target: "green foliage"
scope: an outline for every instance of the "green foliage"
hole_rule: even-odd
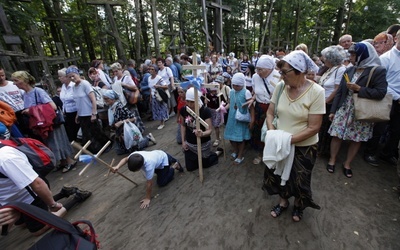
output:
[[[372,0],[262,0],[222,0],[223,4],[231,8],[231,13],[223,12],[223,33],[224,41],[227,46],[226,51],[233,51],[237,53],[243,51],[250,53],[255,50],[261,50],[265,52],[270,49],[275,50],[280,47],[292,49],[299,43],[304,43],[308,45],[311,53],[317,53],[327,46],[337,43],[336,39],[346,31],[353,36],[353,41],[358,41],[368,38],[372,38],[393,23],[399,23],[400,5],[400,0],[377,1]],[[203,20],[201,5],[199,0],[157,0],[156,4],[160,41],[160,48],[154,48],[153,22],[150,5],[151,1],[141,0],[145,22],[141,27],[151,40],[147,43],[142,42],[141,54],[143,58],[148,57],[158,49],[163,52],[168,50],[171,43],[171,36],[162,35],[162,31],[184,32],[183,37],[187,46],[194,46],[187,52],[196,51],[207,54],[205,46],[205,35],[202,30]],[[92,50],[96,57],[103,57],[110,61],[118,59],[116,55],[115,40],[109,33],[111,28],[103,7],[87,5],[84,0],[61,0],[62,16],[74,17],[74,22],[67,22],[67,31],[76,53],[82,56],[82,62],[94,59],[84,55]],[[52,40],[53,33],[49,27],[49,22],[43,20],[47,15],[44,6],[45,2],[52,3],[56,1],[33,0],[29,3],[6,0],[0,0],[9,21],[12,25],[13,32],[23,38],[26,43],[32,40],[25,32],[33,24],[44,31],[43,43],[47,54],[54,53],[55,49]],[[113,13],[122,42],[123,41],[127,57],[131,57],[138,48],[135,48],[136,18],[134,1],[128,0],[126,6],[113,7]],[[212,9],[207,9],[207,17],[210,35],[212,37],[214,24],[213,13]],[[169,16],[178,19],[180,10],[184,21],[184,31],[180,28],[179,22],[173,21],[170,28]],[[269,25],[265,31],[268,14],[272,4],[273,9]],[[180,40],[178,35],[173,45],[178,46]],[[264,44],[260,44],[264,33],[266,38]],[[343,9],[343,17],[339,16],[339,9]],[[88,36],[93,40],[88,44]]]

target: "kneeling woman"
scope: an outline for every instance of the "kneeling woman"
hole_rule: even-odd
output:
[[[145,128],[144,129],[143,123],[137,123],[138,120],[134,115],[128,108],[124,107],[122,103],[118,99],[118,95],[115,91],[111,90],[107,90],[103,92],[103,97],[105,104],[109,106],[108,113],[109,126],[116,128],[116,133],[115,140],[117,144],[117,154],[122,154],[129,153],[130,150],[138,149],[139,150],[147,147],[149,143],[149,140],[156,144],[156,141],[152,134],[150,133],[138,142],[138,145],[134,148],[126,149],[124,142],[124,130],[123,128],[124,122],[133,122],[139,129],[142,134]]]
[[[218,156],[222,153],[222,149],[217,148],[217,153],[211,152],[211,135],[212,131],[211,112],[209,108],[205,107],[200,99],[201,94],[199,91],[199,96],[198,101],[200,109],[199,110],[200,118],[205,121],[208,125],[208,130],[202,125],[200,125],[200,130],[196,130],[196,119],[192,115],[188,113],[186,106],[195,111],[195,105],[194,88],[189,88],[186,93],[186,105],[180,110],[181,120],[182,121],[181,125],[182,147],[184,151],[185,159],[185,164],[188,171],[193,171],[198,169],[197,140],[197,136],[201,138],[201,147],[202,159],[203,167],[206,168],[210,167],[218,163]]]

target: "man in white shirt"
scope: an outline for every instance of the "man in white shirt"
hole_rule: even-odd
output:
[[[170,155],[165,152],[161,150],[154,150],[152,151],[137,151],[124,158],[119,162],[117,166],[113,167],[113,172],[115,173],[121,167],[127,163],[129,170],[135,172],[142,170],[143,174],[146,179],[146,194],[145,198],[141,202],[141,208],[148,208],[150,203],[152,190],[154,173],[157,174],[157,182],[158,186],[162,187],[167,185],[173,179],[174,175],[174,168],[180,172],[185,171],[178,161]]]

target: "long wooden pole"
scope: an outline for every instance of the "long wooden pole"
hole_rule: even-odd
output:
[[[112,168],[112,166],[108,164],[108,163],[103,160],[99,158],[88,150],[83,148],[80,144],[73,141],[71,144],[71,145],[80,150],[82,149],[82,153],[83,152],[93,157],[100,162],[106,166],[111,170]],[[117,171],[116,173],[134,184],[136,186],[138,186],[138,184],[127,177],[121,173]]]
[[[203,172],[202,157],[202,153],[201,138],[197,136],[197,152],[198,156],[199,174],[199,178],[201,183],[203,183]],[[199,104],[198,99],[199,101],[198,90],[194,87],[193,86],[194,90],[195,109],[195,113],[199,115],[197,116],[196,121],[196,130],[198,131],[200,130],[199,113]],[[197,65],[197,54],[193,52],[192,57],[193,65]],[[197,77],[197,70],[193,70],[193,76],[196,77]]]

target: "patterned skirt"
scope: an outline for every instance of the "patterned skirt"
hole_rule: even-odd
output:
[[[263,185],[262,189],[266,191],[271,195],[277,194],[284,199],[289,199],[290,197],[294,197],[299,200],[299,204],[302,209],[309,207],[316,209],[320,209],[320,206],[313,201],[311,187],[312,171],[316,160],[317,152],[317,144],[304,147],[295,147],[295,155],[289,179],[285,186],[281,186],[281,176],[274,174],[274,169],[265,168]]]
[[[349,94],[343,104],[336,112],[334,118],[330,127],[328,131],[329,134],[343,140],[350,140],[356,142],[368,141],[372,137],[373,133],[373,123],[367,122],[359,121],[355,119],[355,114],[354,101],[352,95],[352,91],[349,91]]]
[[[159,121],[168,119],[168,108],[167,103],[157,101],[156,98],[151,98],[152,110],[152,114],[153,120],[157,120]]]

